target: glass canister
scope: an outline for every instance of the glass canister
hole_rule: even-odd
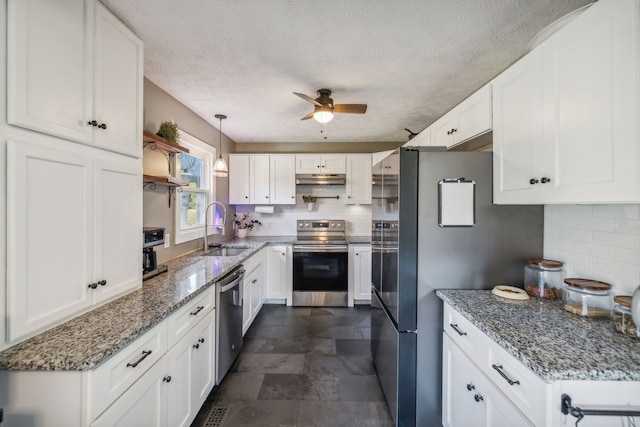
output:
[[[562,298],[563,263],[558,261],[542,259],[527,259],[526,262],[524,276],[524,289],[529,295],[539,297],[551,299],[558,299]]]
[[[638,338],[638,329],[633,321],[631,308],[632,302],[632,296],[615,296],[612,312],[613,326],[616,331],[635,338]]]
[[[563,299],[565,306],[565,310],[575,314],[587,317],[611,317],[611,306],[612,300],[610,294],[611,285],[606,283],[588,279],[574,278],[568,278],[564,280],[565,284],[563,291]]]

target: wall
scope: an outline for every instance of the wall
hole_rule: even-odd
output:
[[[631,294],[640,284],[640,204],[630,205],[546,205],[545,211],[544,257],[565,262],[565,277],[577,277],[595,279],[614,285],[613,292],[617,294]]]
[[[254,236],[296,236],[296,219],[343,219],[347,221],[347,234],[354,236],[365,236],[370,235],[371,225],[371,205],[345,205],[345,186],[341,185],[335,186],[305,185],[297,187],[296,205],[274,205],[274,214],[265,214],[253,213],[252,217],[263,222],[262,226],[258,226],[248,234]],[[340,199],[317,199],[313,211],[309,211],[306,204],[302,200],[302,194],[312,194],[318,196],[331,196],[340,195]],[[254,206],[246,205],[237,205],[236,212],[254,212]]]
[[[146,78],[144,84],[144,129],[156,133],[162,121],[174,120],[180,129],[215,147],[217,157],[219,146],[219,130],[194,113],[174,98]],[[164,187],[158,187],[154,190],[145,187],[143,202],[143,226],[165,227],[167,232],[173,235],[174,219],[173,208],[168,207],[168,189]],[[171,236],[169,248],[156,247],[158,262],[163,262],[200,248],[202,244],[200,240],[191,241],[175,246]],[[156,175],[168,175],[168,165],[167,160],[161,152],[144,149],[144,167],[145,173]],[[228,205],[228,178],[216,178],[216,199],[226,205],[229,218],[233,218],[234,208]],[[228,152],[235,152],[235,143],[223,134],[222,139],[222,155],[228,163]],[[228,219],[224,236],[210,236],[210,240],[217,241],[232,237],[232,221]]]
[[[370,153],[382,151],[392,150],[402,146],[403,142],[371,142],[361,143],[351,142],[347,143],[329,142],[318,142],[314,143],[236,143],[236,152],[241,153]]]

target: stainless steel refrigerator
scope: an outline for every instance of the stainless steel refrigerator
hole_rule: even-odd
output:
[[[522,285],[525,258],[543,256],[543,207],[492,205],[492,154],[484,152],[447,152],[435,147],[406,147],[397,150],[373,166],[371,350],[377,373],[394,420],[398,426],[441,426],[442,340],[442,303],[435,294],[436,289],[489,289],[498,284]]]

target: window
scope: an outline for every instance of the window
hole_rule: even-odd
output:
[[[196,138],[182,131],[178,131],[182,145],[189,149],[189,153],[183,153],[176,157],[176,170],[174,175],[188,182],[187,186],[182,187],[182,192],[176,192],[175,215],[175,243],[178,244],[204,237],[204,216],[206,207],[214,198],[214,189],[215,185],[211,171],[215,154],[215,148]],[[213,229],[209,229],[210,234]]]

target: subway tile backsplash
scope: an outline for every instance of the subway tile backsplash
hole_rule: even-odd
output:
[[[640,283],[640,205],[545,205],[544,257],[565,262],[565,277],[581,277],[604,281],[613,285],[614,294],[631,294]]]

